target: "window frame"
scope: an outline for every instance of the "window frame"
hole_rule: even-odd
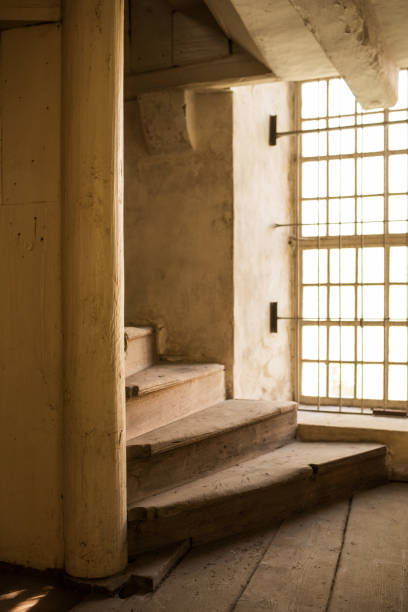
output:
[[[406,281],[400,284],[407,287],[407,313],[404,320],[389,320],[389,292],[391,283],[389,278],[390,260],[390,248],[397,246],[408,247],[408,233],[391,233],[388,216],[390,195],[403,195],[408,200],[408,190],[400,193],[389,193],[389,159],[395,155],[407,155],[407,176],[408,174],[408,143],[405,149],[389,149],[389,125],[398,125],[401,121],[390,121],[390,111],[386,109],[376,109],[371,112],[359,112],[355,102],[353,118],[353,125],[345,127],[354,130],[354,153],[330,155],[329,133],[337,129],[328,123],[337,118],[340,124],[343,115],[329,115],[329,84],[337,77],[312,81],[326,83],[326,114],[313,118],[301,118],[303,82],[298,84],[296,97],[297,165],[298,173],[297,182],[296,245],[297,310],[296,343],[297,348],[296,365],[297,400],[303,407],[318,410],[353,412],[358,411],[365,414],[372,414],[372,409],[379,408],[389,410],[407,411],[407,400],[392,400],[388,399],[389,367],[395,365],[406,366],[408,390],[408,350],[405,362],[389,362],[389,330],[393,327],[406,327],[408,348],[408,268]],[[358,319],[357,302],[358,288],[369,284],[359,281],[357,269],[360,250],[371,246],[384,248],[384,281],[376,284],[384,286],[384,316],[376,320]],[[368,326],[383,326],[383,361],[375,362],[383,366],[383,399],[357,398],[357,370],[359,365],[375,363],[357,359],[357,330]],[[348,248],[355,248],[356,272],[354,282],[348,284],[354,287],[355,301],[353,321],[339,318],[330,318],[330,287],[344,285],[344,283],[332,283],[329,274],[329,249]],[[303,252],[309,249],[327,249],[327,281],[318,285],[326,287],[326,317],[322,319],[303,319]],[[383,156],[384,192],[380,194],[358,194],[358,160],[375,156]],[[354,193],[350,196],[330,195],[329,160],[354,159]],[[329,200],[342,200],[347,197],[354,199],[354,235],[341,235],[341,222],[339,218],[339,235],[329,234]],[[383,220],[374,221],[383,224],[383,233],[365,234],[361,224],[361,233],[357,233],[360,222],[358,218],[358,199],[375,196],[383,197]],[[326,195],[306,198],[302,198],[302,171],[304,163],[326,161]],[[350,326],[354,328],[354,360],[330,360],[329,343],[330,327]],[[352,363],[354,368],[354,397],[342,397],[341,378],[339,384],[339,397],[329,396],[329,363]],[[369,126],[370,122],[363,123],[364,118],[383,113],[382,121],[384,144],[383,150],[366,152],[359,151],[359,128]],[[325,203],[324,235],[302,236],[302,204],[306,201],[316,201]],[[308,359],[303,357],[302,337],[304,326],[318,326],[326,327],[326,359]],[[304,121],[325,121],[325,127],[321,128],[320,134],[326,134],[325,155],[302,156],[302,138],[307,131],[301,129]],[[320,380],[317,381],[318,395],[302,395],[302,375],[303,363],[326,364],[326,394],[320,394]],[[407,115],[403,121],[408,126],[408,109],[400,110]]]

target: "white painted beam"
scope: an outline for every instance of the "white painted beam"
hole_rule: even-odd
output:
[[[249,53],[260,62],[266,64],[266,59],[253,37],[252,37],[238,11],[232,2],[228,0],[220,3],[219,0],[205,0],[205,2],[220,26],[226,35],[244,48]]]
[[[381,37],[381,30],[371,6],[367,0],[297,0],[289,0],[301,17],[305,25],[312,33],[338,72],[346,81],[354,95],[364,108],[390,107],[394,105],[397,99],[398,81],[398,68],[388,55]]]
[[[288,0],[229,0],[205,0],[208,7],[228,37],[239,43],[243,48],[259,61],[264,64],[281,80],[292,81],[332,76],[337,74],[335,69],[312,34],[304,25],[302,18]]]
[[[382,29],[368,0],[273,0],[204,0],[224,32],[270,69],[280,79],[290,81],[304,80],[341,75],[364,108],[391,107],[397,99],[397,69],[382,41]]]

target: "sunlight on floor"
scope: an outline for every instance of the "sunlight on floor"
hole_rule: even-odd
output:
[[[6,609],[10,612],[24,612],[30,610],[36,606],[42,599],[46,597],[53,588],[52,586],[46,586],[42,588],[40,593],[35,595],[30,595],[27,589],[13,591],[0,595],[0,602],[10,601],[10,607]],[[12,601],[16,599],[20,600],[17,603]],[[0,603],[0,609],[4,608]],[[24,593],[27,593],[26,597],[24,597]]]

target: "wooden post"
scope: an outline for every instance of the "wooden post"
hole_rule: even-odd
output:
[[[124,391],[123,250],[123,183],[122,170],[123,152],[123,0],[66,0],[64,4],[63,25],[63,222],[62,239],[63,257],[64,375],[64,512],[65,568],[68,573],[78,577],[91,578],[107,576],[121,570],[126,564],[125,399]]]

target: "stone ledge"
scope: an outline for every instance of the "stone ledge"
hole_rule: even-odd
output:
[[[373,442],[384,444],[388,447],[390,467],[390,479],[397,481],[408,481],[408,420],[400,417],[377,416],[354,414],[322,413],[298,409],[298,421],[297,438],[302,441]]]

